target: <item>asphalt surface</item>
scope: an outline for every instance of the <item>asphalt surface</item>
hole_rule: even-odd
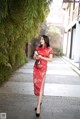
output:
[[[53,61],[48,63],[48,69],[45,82],[45,87],[43,100],[41,108],[41,113],[39,118],[42,119],[80,119],[80,77],[69,65],[64,62],[63,58],[54,58]],[[29,63],[26,64],[14,72],[13,74],[8,81],[3,84],[0,88],[0,119],[35,119],[37,118],[35,114],[34,108],[36,107],[36,103],[37,99],[33,92],[33,69],[34,61],[30,59]],[[6,118],[1,118],[1,116],[5,117]]]

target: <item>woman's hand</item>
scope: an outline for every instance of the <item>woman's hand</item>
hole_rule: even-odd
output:
[[[40,58],[40,56],[39,55],[35,55],[32,57],[36,60],[39,60]]]
[[[35,58],[37,59],[35,60],[39,60],[40,59],[38,54]]]
[[[38,55],[39,60],[40,58],[44,58],[40,55]]]
[[[42,59],[48,61],[52,61],[53,57],[51,53],[49,57],[44,57],[41,55],[34,56],[34,59],[37,60]]]
[[[47,61],[52,61],[53,57],[51,53],[49,57],[44,57],[40,55],[38,55],[39,60],[40,58]]]

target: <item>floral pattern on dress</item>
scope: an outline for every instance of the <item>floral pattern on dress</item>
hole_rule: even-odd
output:
[[[45,77],[47,69],[47,61],[42,59],[39,59],[39,65],[41,65],[41,67],[37,67],[38,64],[35,63],[33,69],[33,76],[34,90],[34,94],[37,96],[41,95],[40,94],[41,87],[43,82],[45,79]],[[39,48],[41,47],[36,47],[35,51],[36,49],[38,53],[38,54],[43,56],[44,57],[49,57],[50,54],[53,54],[53,51],[51,47],[48,47],[44,46],[46,47],[43,47]]]

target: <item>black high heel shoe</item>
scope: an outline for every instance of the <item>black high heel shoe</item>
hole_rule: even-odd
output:
[[[35,107],[35,112],[37,109],[37,107]],[[42,103],[42,101],[40,104],[41,107]]]
[[[40,115],[40,113],[36,113],[36,117],[39,117]]]

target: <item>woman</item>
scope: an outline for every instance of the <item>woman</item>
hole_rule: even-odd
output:
[[[42,97],[44,90],[44,82],[47,69],[47,61],[52,61],[53,52],[52,48],[50,48],[49,40],[48,36],[44,35],[42,37],[41,35],[40,42],[40,46],[38,47],[36,47],[33,58],[35,59],[33,60],[36,60],[33,70],[33,75],[34,89],[34,93],[37,97],[38,96],[37,108],[35,108],[37,118],[38,117],[40,116],[40,107],[42,103]]]

